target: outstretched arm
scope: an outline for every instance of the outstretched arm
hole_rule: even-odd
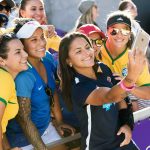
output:
[[[18,97],[19,109],[18,116],[17,114],[17,119],[19,123],[22,128],[24,133],[28,140],[33,146],[36,150],[48,150],[46,146],[43,142],[40,136],[36,127],[31,120],[31,116],[30,118],[31,112],[31,103],[29,98],[22,97]]]
[[[150,100],[150,86],[140,86],[142,87],[137,87],[133,90],[130,92],[132,94],[139,98],[146,100]]]

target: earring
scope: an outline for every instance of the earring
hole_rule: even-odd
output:
[[[72,63],[69,63],[69,66],[72,67]]]

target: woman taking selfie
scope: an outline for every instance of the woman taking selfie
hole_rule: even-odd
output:
[[[113,77],[111,72],[107,66],[102,63],[95,64],[94,59],[94,51],[89,40],[85,35],[78,33],[72,33],[65,36],[60,44],[59,53],[60,71],[62,90],[65,102],[70,109],[75,111],[80,123],[82,142],[82,149],[93,150],[97,150],[101,149],[105,150],[110,148],[114,150],[137,150],[136,146],[135,146],[131,140],[131,137],[127,125],[126,127],[127,122],[122,123],[123,117],[125,120],[125,116],[121,114],[116,103],[122,100],[127,96],[127,92],[131,91],[135,88],[135,83],[141,72],[145,63],[145,59],[144,54],[140,51],[134,51],[129,54],[129,58],[128,75],[115,86],[112,87],[112,81]]]

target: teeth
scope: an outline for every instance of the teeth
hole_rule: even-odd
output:
[[[43,49],[40,49],[36,51],[42,52],[40,51],[45,51],[44,47]]]

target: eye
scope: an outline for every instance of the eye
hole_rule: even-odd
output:
[[[40,10],[44,10],[44,8],[40,8]]]
[[[21,53],[20,50],[18,50],[14,53],[16,54],[20,54]]]
[[[35,39],[31,39],[32,42],[36,42],[38,40],[34,38]]]
[[[81,52],[81,50],[77,50],[76,53],[76,54],[80,54]]]
[[[35,11],[36,11],[36,8],[33,8],[30,10]]]
[[[91,47],[90,46],[86,46],[87,51],[88,50],[91,50]]]

